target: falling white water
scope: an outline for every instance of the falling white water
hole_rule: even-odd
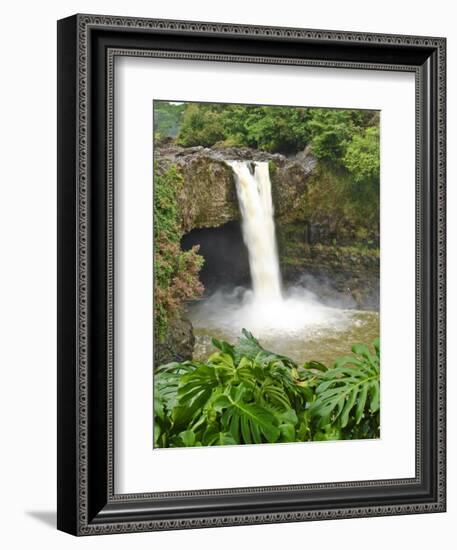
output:
[[[252,281],[254,297],[257,301],[281,301],[281,281],[275,234],[274,211],[271,193],[271,184],[269,174],[269,167],[267,162],[238,161],[227,161],[235,173],[236,188],[242,219],[243,238],[248,250],[250,270]]]

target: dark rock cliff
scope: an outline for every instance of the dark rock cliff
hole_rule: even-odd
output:
[[[280,154],[272,154],[247,148],[211,148],[198,147],[184,148],[173,145],[156,149],[155,158],[160,169],[164,169],[171,164],[178,166],[185,182],[179,197],[183,232],[187,233],[194,229],[217,227],[240,218],[233,173],[231,168],[226,164],[225,160],[249,160],[269,162],[275,215],[278,220],[299,220],[301,204],[306,190],[306,180],[317,164],[316,159],[306,151],[292,158],[288,158]]]

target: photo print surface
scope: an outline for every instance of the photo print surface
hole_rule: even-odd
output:
[[[154,159],[153,192],[154,210],[154,337],[154,448],[168,448],[380,438],[379,264],[380,260],[380,112],[373,110],[186,102],[154,100]]]

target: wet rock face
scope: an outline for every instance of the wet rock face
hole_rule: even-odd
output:
[[[191,359],[195,342],[195,338],[191,322],[185,318],[179,318],[170,322],[167,334],[165,340],[161,343],[154,343],[154,363],[156,366],[176,361],[180,362]]]
[[[378,250],[359,250],[352,247],[335,247],[331,245],[314,245],[303,242],[303,240],[288,233],[288,241],[280,240],[279,257],[283,279],[286,284],[301,284],[320,297],[320,299],[329,305],[337,304],[342,307],[366,310],[379,311],[380,292],[379,281],[379,270],[380,262]]]
[[[303,203],[306,197],[307,181],[307,176],[313,170],[314,164],[307,168],[302,164],[298,162],[286,162],[281,165],[278,165],[276,169],[271,170],[270,178],[272,183],[272,197],[275,208],[275,217],[278,223],[292,222],[303,218]]]
[[[183,229],[186,233],[195,228],[210,227],[217,227],[231,221],[236,220],[240,217],[234,182],[231,168],[225,162],[211,159],[207,157],[196,156],[191,158],[183,165],[181,170],[184,180],[184,185],[179,197],[179,203]]]
[[[306,180],[317,164],[317,160],[306,150],[292,158],[288,158],[280,154],[273,154],[248,148],[214,148],[194,147],[186,148],[170,145],[155,150],[155,159],[161,169],[166,169],[169,164],[177,164],[184,179],[184,184],[178,199],[182,222],[182,229],[186,233],[194,229],[216,227],[240,219],[235,183],[232,169],[226,164],[225,160],[248,160],[269,162],[273,199],[275,206],[275,216],[278,220],[282,218],[289,220],[300,219],[301,205],[306,189]]]

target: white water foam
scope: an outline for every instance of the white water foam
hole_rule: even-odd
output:
[[[197,328],[204,328],[220,332],[233,340],[240,335],[243,328],[247,329],[259,338],[315,338],[320,334],[328,331],[337,332],[344,330],[353,322],[354,311],[330,307],[322,304],[314,294],[301,287],[294,287],[287,290],[281,298],[271,299],[258,299],[252,290],[239,287],[231,291],[222,291],[216,292],[204,300],[193,304],[190,311],[190,315],[193,325]]]

